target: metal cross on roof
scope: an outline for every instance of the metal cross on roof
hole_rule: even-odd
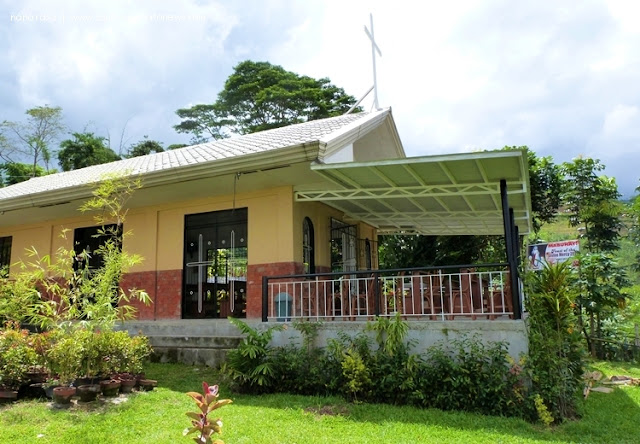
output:
[[[372,14],[370,14],[370,31],[365,25],[364,29],[371,42],[372,50],[373,74],[373,85],[367,91],[345,114],[350,114],[355,108],[359,106],[362,101],[373,91],[374,93],[373,107],[377,110],[381,109],[380,108],[378,103],[377,88],[376,59],[376,51],[380,57],[382,55],[380,49],[375,41]]]
[[[373,21],[372,14],[370,14],[370,25],[371,31],[369,31],[365,25],[364,29],[371,42],[372,52],[373,74],[373,78],[374,106],[376,110],[379,109],[377,90],[376,62],[376,51],[380,57],[382,56],[381,52],[376,42],[375,43]]]

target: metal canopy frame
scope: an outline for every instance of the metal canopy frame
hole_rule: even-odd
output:
[[[513,212],[513,221],[520,234],[527,234],[531,229],[531,209],[527,157],[523,150],[497,151],[407,158],[378,161],[329,164],[312,163],[311,169],[328,181],[329,185],[321,188],[295,190],[295,199],[302,202],[313,201],[322,202],[343,212],[347,217],[367,223],[377,228],[379,234],[470,235],[505,235],[502,191],[509,197],[509,207]]]

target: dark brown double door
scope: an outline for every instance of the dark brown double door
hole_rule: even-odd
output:
[[[183,281],[183,318],[208,318],[245,317],[248,245],[247,234],[247,208],[240,209],[185,215],[185,225]]]

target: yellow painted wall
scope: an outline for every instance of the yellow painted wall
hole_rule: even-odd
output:
[[[35,224],[4,228],[0,232],[0,236],[12,236],[11,263],[10,273],[13,274],[19,270],[17,263],[22,262],[26,263],[35,261],[26,250],[36,249],[39,257],[50,256],[53,262],[56,260],[59,249],[71,250],[73,247],[73,230],[76,228],[96,225],[93,219],[90,215],[82,216]]]
[[[184,220],[185,215],[213,211],[233,209],[233,196],[227,195],[163,205],[137,208],[129,211],[124,226],[125,232],[132,232],[124,240],[124,247],[127,252],[143,255],[144,261],[130,270],[132,272],[181,269],[183,260]],[[256,264],[294,261],[293,214],[293,191],[291,187],[281,187],[260,191],[236,194],[235,204],[237,208],[248,207],[248,226],[249,264]],[[58,248],[73,249],[73,229],[97,225],[90,214],[76,217],[37,224],[4,229],[0,230],[0,236],[12,236],[12,264],[20,260],[28,260],[25,254],[25,248],[35,247],[41,255],[52,255]],[[64,229],[68,229],[66,239],[59,236]],[[17,267],[12,267],[11,272],[17,271]]]
[[[309,217],[313,223],[315,240],[315,262],[316,266],[330,267],[331,263],[330,250],[330,230],[331,218],[342,221],[344,216],[342,212],[319,202],[295,202],[294,207],[293,232],[294,248],[294,257],[296,262],[302,262],[302,227],[304,218]],[[372,247],[374,251],[377,238],[377,233],[375,228],[360,222],[357,226],[357,235],[358,239],[368,239],[372,241]],[[362,249],[358,258],[358,266],[364,266],[364,253]],[[373,255],[377,257],[377,252],[373,251]],[[377,260],[372,263],[377,264]]]
[[[367,238],[371,243],[371,264],[373,269],[377,269],[379,264],[378,263],[377,238],[377,232],[376,228],[360,221],[357,228],[358,233],[358,237],[363,243]],[[364,248],[360,248],[359,253],[358,262],[359,266],[364,267],[365,263],[365,252]]]
[[[249,264],[293,261],[292,215],[292,187],[282,187],[256,192],[237,194],[235,201],[236,208],[248,207],[248,228]],[[233,196],[222,196],[214,198],[183,202],[179,205],[145,208],[129,215],[128,223],[133,218],[148,218],[153,214],[157,219],[157,270],[181,269],[183,259],[184,215],[233,209]],[[154,269],[146,262],[139,271]],[[136,237],[135,242],[144,242],[144,240]],[[131,251],[136,251],[129,243]]]
[[[313,222],[315,238],[315,260],[317,266],[330,267],[330,218],[343,220],[343,213],[321,203],[311,202],[294,202],[292,187],[280,187],[254,192],[236,194],[235,204],[237,208],[248,207],[248,226],[249,264],[283,262],[302,262],[302,222],[306,216]],[[158,270],[174,270],[182,268],[185,215],[214,211],[227,210],[233,208],[233,197],[228,195],[156,206],[136,208],[129,211],[124,227],[125,231],[132,233],[124,239],[124,248],[129,252],[141,255],[145,260],[130,271],[135,272]],[[73,229],[95,225],[91,214],[29,226],[0,230],[0,236],[12,235],[12,264],[21,259],[27,260],[24,249],[33,246],[42,254],[53,254],[58,248],[73,249]],[[375,229],[365,224],[358,224],[358,238],[376,240]],[[60,236],[63,229],[68,229],[66,239]]]
[[[10,271],[12,274],[19,270],[15,264],[20,261],[29,262],[35,259],[28,256],[25,248],[34,249],[40,257],[50,254],[51,250],[52,235],[51,226],[46,224],[40,224],[36,226],[27,226],[19,227],[15,230],[10,231],[6,230],[0,232],[0,236],[12,236],[11,263]]]

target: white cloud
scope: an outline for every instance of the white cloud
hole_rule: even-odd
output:
[[[623,166],[638,163],[638,108],[640,104],[640,5],[624,0],[605,0],[586,2],[471,0],[448,2],[309,0],[304,2],[280,0],[230,2],[193,0],[177,3],[170,0],[98,3],[68,1],[59,6],[43,0],[26,0],[17,9],[0,1],[5,22],[0,21],[0,79],[12,86],[2,93],[3,105],[1,118],[19,119],[26,108],[46,103],[62,106],[73,130],[80,130],[89,120],[117,135],[125,125],[134,142],[146,134],[167,144],[189,139],[174,133],[175,109],[197,103],[212,102],[235,64],[245,59],[266,60],[305,75],[328,78],[357,97],[372,85],[371,48],[363,29],[373,12],[376,39],[384,56],[378,59],[379,102],[383,106],[391,106],[407,152],[413,155],[525,144],[560,163],[584,152],[601,159],[607,166],[607,174],[616,176],[623,192],[628,195],[638,183],[638,172]],[[27,16],[57,17],[56,22],[10,21],[10,14],[22,13]],[[206,17],[202,20],[160,20],[160,15]]]

